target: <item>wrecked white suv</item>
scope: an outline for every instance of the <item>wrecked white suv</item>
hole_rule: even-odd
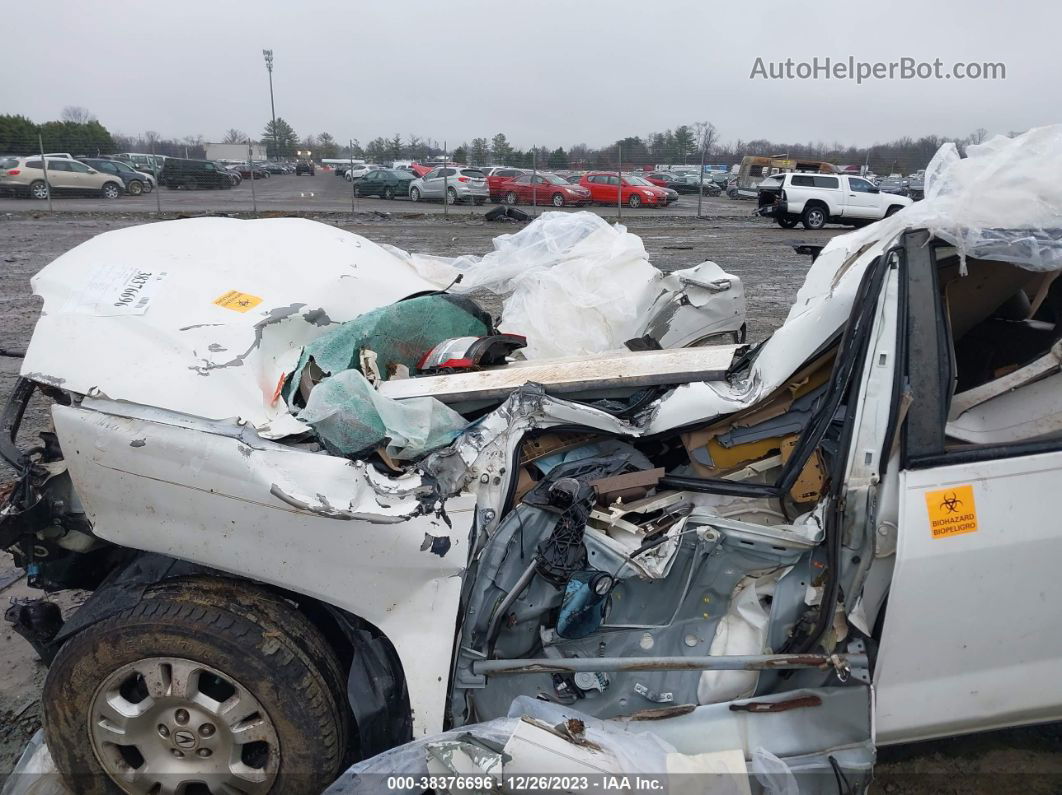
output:
[[[1062,541],[1049,497],[1062,465],[1058,273],[1062,266],[1058,187],[1041,166],[1044,150],[1062,151],[1062,130],[1050,128],[972,148],[967,161],[942,149],[926,201],[874,226],[834,240],[819,253],[784,325],[760,346],[660,347],[595,356],[471,362],[474,339],[500,336],[466,299],[426,290],[427,273],[463,265],[396,254],[381,271],[375,245],[358,238],[344,257],[327,257],[325,238],[346,233],[227,220],[232,256],[250,247],[263,266],[219,296],[217,286],[236,272],[199,258],[219,249],[203,227],[189,240],[180,221],[105,234],[52,263],[34,281],[46,302],[5,420],[4,455],[21,467],[0,521],[4,542],[41,588],[94,587],[94,597],[63,623],[43,602],[23,605],[17,626],[51,662],[43,699],[47,744],[65,778],[80,791],[316,792],[336,778],[336,792],[381,787],[367,772],[409,773],[390,789],[434,788],[419,773],[485,774],[505,791],[525,788],[529,775],[610,772],[736,774],[757,790],[860,791],[871,781],[875,745],[1062,718],[1062,700],[1050,697],[1062,650],[1053,615],[1062,590],[1056,567]],[[146,274],[120,314],[106,308],[114,278],[84,276],[119,234],[164,251],[181,235],[180,263],[203,280]],[[25,452],[8,443],[32,390],[51,396],[55,432]],[[985,198],[987,172],[1025,176],[995,189],[1027,193],[1023,210]],[[294,274],[269,267],[293,234],[308,267]],[[413,321],[387,325],[405,297],[431,298]],[[407,338],[443,327],[442,350],[407,350]],[[311,260],[335,264],[334,279],[316,285]]]

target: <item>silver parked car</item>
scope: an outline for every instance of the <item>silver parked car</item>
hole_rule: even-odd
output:
[[[454,204],[460,201],[473,202],[478,205],[485,203],[490,196],[485,173],[477,168],[451,167],[437,168],[412,182],[410,186],[410,199],[415,202],[421,200],[446,198],[447,203]]]

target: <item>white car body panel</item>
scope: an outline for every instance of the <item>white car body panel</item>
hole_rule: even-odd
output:
[[[345,609],[377,626],[393,643],[404,668],[417,736],[441,731],[447,684],[447,656],[432,652],[452,647],[462,571],[466,564],[465,540],[475,501],[468,495],[448,499],[445,510],[455,525],[454,532],[434,513],[410,518],[419,503],[412,490],[423,486],[419,477],[374,479],[364,464],[267,443],[255,445],[214,432],[56,405],[52,415],[66,452],[66,461],[97,535],[119,545],[169,555],[287,588]],[[450,539],[445,555],[431,550],[433,538]]]
[[[1059,487],[1062,451],[1043,454],[902,472],[901,477],[901,508],[896,563],[875,680],[878,694],[878,740],[884,745],[1012,725],[1062,719],[1062,705],[1052,684],[1062,668],[1062,636],[1057,631],[1058,604],[1062,601],[1062,581],[1057,572],[1062,555],[1062,537],[1057,504],[1049,496]],[[937,538],[931,534],[926,494],[971,485],[975,504],[958,506],[976,516],[977,531]]]

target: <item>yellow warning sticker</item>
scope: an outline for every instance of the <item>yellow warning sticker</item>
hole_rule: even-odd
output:
[[[976,532],[978,525],[972,485],[963,485],[942,490],[926,492],[925,497],[927,506],[931,535],[935,539]]]
[[[231,290],[216,299],[213,303],[220,307],[243,313],[248,311],[262,302],[262,298],[235,290]]]

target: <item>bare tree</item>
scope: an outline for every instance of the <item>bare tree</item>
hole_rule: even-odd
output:
[[[716,143],[718,135],[717,130],[711,122],[704,121],[694,124],[696,140],[700,150],[700,171],[698,191],[698,205],[697,216],[701,217],[704,187],[704,169],[707,157]]]
[[[86,108],[81,106],[67,106],[62,109],[61,116],[62,121],[82,124],[86,124],[97,120],[96,116]]]
[[[707,157],[712,151],[718,140],[718,131],[711,122],[703,121],[694,124],[695,134],[701,152]]]
[[[249,138],[248,134],[237,128],[229,128],[225,134],[223,141],[223,143],[230,144],[238,144],[246,142]]]

